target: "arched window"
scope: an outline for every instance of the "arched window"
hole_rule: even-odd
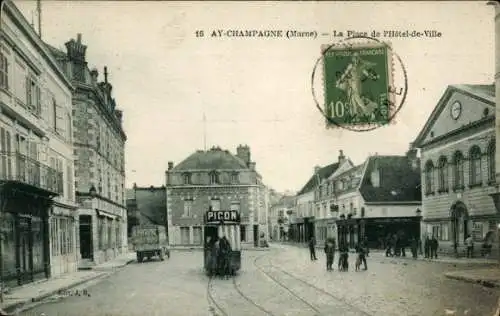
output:
[[[464,185],[464,166],[463,168],[464,159],[463,154],[459,151],[457,151],[454,155],[453,162],[454,166],[454,170],[453,174],[454,178],[454,188],[457,189],[463,189]]]
[[[481,184],[482,180],[481,173],[481,151],[479,147],[477,146],[473,146],[470,151],[469,153],[470,163],[470,185],[477,185]]]
[[[434,192],[434,179],[433,175],[434,171],[434,167],[433,162],[429,160],[426,164],[425,167],[425,190],[426,194],[429,194]]]
[[[488,179],[489,183],[493,183],[496,181],[495,170],[495,142],[491,141],[488,147],[487,157],[488,161]]]
[[[444,192],[448,190],[448,165],[447,158],[445,157],[440,157],[438,164],[438,180],[439,190],[440,192]]]

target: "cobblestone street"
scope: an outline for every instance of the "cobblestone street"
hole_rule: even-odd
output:
[[[492,315],[498,296],[497,289],[491,289],[478,285],[445,278],[443,273],[465,268],[448,264],[388,258],[379,253],[373,253],[368,259],[369,271],[325,272],[324,255],[318,250],[318,261],[310,262],[307,249],[295,247],[274,245],[270,251],[244,251],[242,269],[235,280],[213,279],[211,283],[201,270],[203,260],[201,251],[175,251],[169,260],[130,264],[111,276],[96,283],[82,286],[66,294],[86,289],[89,296],[60,296],[51,298],[31,310],[24,312],[20,315],[119,315],[302,315],[480,315]],[[350,260],[352,266],[355,258],[352,254]]]

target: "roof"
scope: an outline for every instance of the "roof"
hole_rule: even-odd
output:
[[[227,150],[223,150],[217,147],[215,147],[207,151],[199,150],[189,156],[172,169],[172,171],[197,170],[206,170],[210,169],[217,170],[228,169],[239,170],[248,168],[244,161],[232,154]]]
[[[285,207],[293,207],[295,204],[295,196],[286,195],[282,197],[277,204],[281,205]]]
[[[419,147],[429,131],[429,130],[433,125],[446,105],[447,100],[450,98],[453,92],[460,92],[469,96],[473,98],[478,99],[494,107],[496,103],[495,96],[495,86],[492,84],[488,85],[458,84],[456,85],[449,85],[443,94],[421,130],[413,143],[417,147]]]
[[[306,184],[304,186],[296,195],[300,195],[311,191],[312,190],[322,182],[320,181],[327,178],[337,170],[339,166],[338,162],[326,166],[321,168],[320,169],[318,173],[319,174],[313,174]]]
[[[368,163],[360,188],[360,192],[366,203],[399,202],[410,202],[421,201],[420,170],[412,168],[408,156],[373,156],[368,158]],[[380,171],[380,187],[374,187],[371,182],[371,174],[377,167]]]

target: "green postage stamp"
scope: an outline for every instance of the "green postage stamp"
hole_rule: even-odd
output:
[[[389,46],[383,43],[366,43],[362,44],[350,44],[343,46],[322,47],[324,71],[324,87],[325,107],[324,112],[327,118],[328,126],[335,125],[344,126],[349,125],[353,126],[382,125],[388,124],[391,120],[393,99],[390,89],[393,85],[392,80],[392,52]]]

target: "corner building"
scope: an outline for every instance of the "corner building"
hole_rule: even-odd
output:
[[[240,212],[241,218],[240,235],[242,244],[258,246],[259,237],[263,234],[267,237],[268,231],[265,197],[267,190],[263,184],[261,176],[255,169],[256,163],[251,161],[250,147],[239,145],[236,155],[218,147],[214,147],[208,151],[198,150],[176,166],[170,161],[166,173],[167,207],[167,219],[170,245],[175,246],[202,245],[203,237],[203,221],[205,212],[211,207],[215,210],[235,210]]]
[[[2,277],[7,286],[21,285],[40,279],[54,277],[77,271],[78,255],[78,247],[76,230],[78,217],[76,210],[74,191],[74,170],[72,141],[71,98],[72,85],[60,68],[56,61],[39,36],[11,1],[5,1],[2,8],[0,36],[0,223],[2,249],[1,258],[4,269]]]
[[[82,263],[91,263],[98,264],[112,259],[127,250],[127,218],[125,188],[125,174],[124,147],[127,138],[122,126],[122,111],[118,110],[116,102],[112,95],[112,86],[108,79],[107,67],[104,67],[104,82],[98,82],[98,71],[95,69],[89,70],[86,59],[86,47],[83,43],[79,33],[76,40],[72,39],[65,44],[66,52],[49,47],[74,85],[72,118],[74,127],[73,132],[74,142],[76,198],[79,205],[79,240]]]
[[[492,256],[498,256],[498,230],[499,216],[490,194],[495,193],[497,184],[495,174],[495,85],[454,85],[448,86],[429,118],[414,142],[414,146],[421,149],[422,185],[422,201],[424,228],[424,237],[434,235],[438,238],[441,252],[464,256],[466,249],[465,240],[470,233],[475,241],[474,255],[479,256],[483,242],[492,245]]]

